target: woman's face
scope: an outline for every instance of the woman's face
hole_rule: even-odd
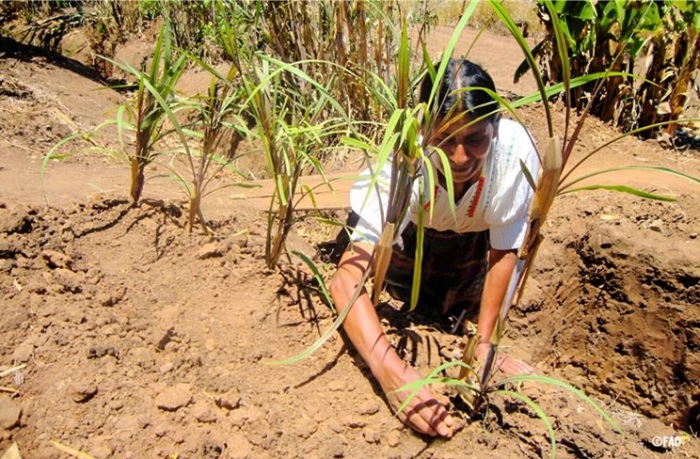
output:
[[[475,179],[479,174],[484,161],[490,150],[491,144],[497,133],[496,128],[497,124],[490,120],[483,120],[469,126],[465,126],[472,120],[468,117],[463,116],[457,119],[452,118],[444,121],[434,130],[429,142],[430,146],[440,147],[448,158],[452,174],[453,182],[457,184],[467,183]],[[430,156],[431,161],[438,170],[444,172],[438,153],[434,152]]]

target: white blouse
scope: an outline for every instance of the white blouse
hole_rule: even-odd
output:
[[[419,211],[419,189],[424,186],[424,225],[441,232],[449,230],[459,233],[484,231],[489,228],[491,247],[502,250],[517,249],[523,242],[527,227],[527,211],[534,192],[520,166],[523,161],[536,183],[540,169],[538,156],[530,136],[523,126],[511,119],[500,119],[498,133],[484,162],[479,178],[456,203],[456,219],[451,215],[448,191],[436,182],[431,192],[426,170],[415,182],[412,193],[410,209],[400,227],[399,236],[395,242],[401,244],[400,235],[410,220],[417,224]],[[380,237],[384,212],[387,208],[391,173],[391,161],[386,162],[373,189],[369,190],[371,179],[369,169],[364,170],[350,192],[351,208],[361,217],[350,239],[376,244]],[[429,210],[431,198],[435,202],[431,219]],[[422,167],[434,167],[429,162]]]

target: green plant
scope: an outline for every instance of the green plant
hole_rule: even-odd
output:
[[[572,91],[571,106],[583,109],[592,97],[591,114],[620,126],[629,131],[667,121],[674,121],[660,128],[673,137],[687,105],[692,77],[700,59],[700,43],[697,39],[700,22],[700,6],[695,2],[675,2],[671,1],[651,2],[621,1],[597,2],[588,0],[579,2],[555,1],[553,11],[540,5],[540,18],[547,31],[543,40],[531,50],[544,65],[546,78],[552,82],[562,82],[563,69],[555,43],[555,33],[561,34],[569,55],[571,77],[613,70],[626,73],[607,79],[604,85],[594,93],[596,82],[590,82]],[[641,137],[649,137],[657,132],[658,127],[637,132]],[[529,69],[528,63],[524,61],[516,73],[516,80]],[[556,33],[554,23],[555,17],[558,24]],[[645,63],[638,69],[639,62]]]
[[[224,46],[226,55],[238,69],[237,84],[246,92],[241,104],[240,117],[247,127],[240,136],[257,139],[262,147],[270,175],[276,186],[269,206],[266,246],[266,261],[272,268],[283,252],[286,236],[296,219],[294,212],[297,201],[315,191],[300,186],[301,176],[313,172],[324,176],[320,162],[336,147],[341,136],[357,131],[372,133],[378,123],[364,121],[383,118],[387,105],[386,63],[392,34],[386,32],[386,14],[382,5],[360,1],[351,6],[343,2],[253,2],[250,11],[232,12],[241,21],[217,23],[219,40]],[[376,45],[374,59],[370,59],[368,43],[373,40]],[[368,26],[376,21],[380,25],[375,31]],[[375,67],[382,76],[369,71]],[[351,121],[352,116],[358,117],[361,121]],[[346,36],[354,36],[356,40],[347,40]],[[302,188],[301,198],[296,192]]]
[[[188,99],[183,105],[192,121],[183,127],[176,118],[172,118],[173,126],[180,140],[188,174],[188,179],[174,168],[171,169],[178,182],[182,184],[183,188],[189,199],[188,227],[191,233],[197,217],[206,234],[210,232],[201,208],[202,199],[208,194],[220,188],[209,190],[212,180],[225,168],[229,167],[235,155],[235,148],[224,157],[221,153],[223,140],[230,131],[237,132],[244,122],[237,117],[238,105],[241,96],[232,83],[238,71],[232,66],[226,76],[217,75],[212,78],[206,95],[199,95]],[[199,149],[191,149],[188,145],[188,138],[195,138],[199,144]],[[198,61],[204,68],[215,71],[202,62]]]
[[[138,2],[138,9],[141,15],[148,20],[152,20],[156,18],[161,14],[162,8],[160,0],[142,0]]]
[[[235,127],[234,107],[238,99],[230,91],[230,85],[222,90],[213,80],[206,97],[180,98],[175,92],[175,87],[190,58],[187,53],[174,54],[170,38],[170,30],[167,23],[161,28],[148,71],[139,70],[126,63],[119,63],[107,58],[105,60],[119,67],[136,78],[136,91],[133,99],[119,107],[115,118],[104,122],[88,133],[77,133],[58,142],[46,155],[42,167],[42,173],[50,160],[59,158],[57,153],[63,145],[77,138],[91,139],[97,132],[108,126],[116,126],[121,149],[115,156],[125,157],[130,166],[131,174],[130,195],[134,205],[138,205],[144,188],[146,167],[165,153],[175,153],[175,158],[184,160],[189,170],[189,180],[174,166],[170,168],[172,174],[183,187],[190,200],[189,227],[191,232],[197,215],[205,231],[209,231],[201,210],[201,199],[207,194],[211,179],[222,168],[228,165],[229,161],[220,160],[216,151],[225,131]],[[124,140],[127,135],[134,135],[134,152],[127,151]],[[189,145],[194,142],[200,142],[201,148],[196,150]],[[219,162],[220,166],[212,173],[211,164]],[[114,154],[111,150],[103,148],[100,152]],[[172,149],[172,137],[178,147]]]
[[[549,377],[537,375],[521,375],[507,377],[497,381],[493,381],[486,375],[493,375],[493,371],[486,371],[480,374],[468,365],[461,361],[452,361],[439,366],[430,372],[425,378],[400,388],[396,392],[410,392],[404,403],[398,410],[399,413],[407,407],[411,399],[417,395],[421,388],[427,385],[440,384],[455,388],[473,413],[484,413],[493,402],[493,398],[499,396],[511,400],[519,401],[531,409],[544,424],[550,441],[552,458],[556,457],[557,445],[554,425],[545,411],[530,397],[522,393],[520,389],[523,383],[533,382],[561,388],[574,395],[595,411],[617,432],[622,432],[621,427],[598,404],[579,389],[564,381]],[[460,377],[454,377],[441,376],[452,367],[460,368]],[[496,360],[492,360],[489,364],[494,365]],[[466,373],[470,377],[463,377]]]
[[[173,53],[169,29],[166,23],[162,28],[157,40],[150,66],[147,72],[135,68],[126,63],[118,63],[109,59],[108,61],[134,76],[137,80],[137,90],[133,101],[120,107],[115,121],[121,138],[125,130],[132,131],[135,136],[135,153],[127,153],[131,167],[131,183],[130,194],[135,206],[139,202],[145,182],[144,172],[147,165],[151,163],[158,154],[157,143],[173,132],[167,129],[164,121],[167,117],[173,126],[180,126],[172,110],[177,109],[175,86],[187,64],[187,55],[183,53],[176,58]],[[182,131],[176,130],[184,145],[186,145]]]
[[[266,245],[266,260],[269,267],[274,267],[283,252],[287,234],[296,220],[294,213],[297,202],[314,190],[306,189],[300,197],[298,192],[301,188],[300,179],[305,170],[309,168],[321,175],[328,186],[317,152],[326,148],[324,140],[348,127],[347,115],[329,93],[332,81],[323,86],[309,77],[294,66],[263,57],[252,80],[244,79],[244,85],[249,91],[248,105],[256,121],[257,128],[254,132],[262,144],[270,173],[276,185],[269,205]],[[312,86],[311,93],[302,94],[287,86],[282,77],[282,72],[292,72]],[[270,64],[277,66],[277,71],[271,71]],[[333,106],[333,112],[329,112],[328,107]]]

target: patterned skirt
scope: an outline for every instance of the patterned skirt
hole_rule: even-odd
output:
[[[420,293],[418,307],[424,313],[458,315],[473,320],[478,314],[487,269],[489,245],[488,231],[468,233],[442,232],[430,229],[425,229]],[[410,303],[417,236],[417,226],[410,222],[402,234],[403,249],[395,245],[387,276],[387,291],[397,300]]]

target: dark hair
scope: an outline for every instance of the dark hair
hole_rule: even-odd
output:
[[[450,58],[440,86],[430,108],[438,118],[443,118],[453,111],[455,112],[466,111],[473,119],[492,114],[486,118],[494,122],[497,117],[497,113],[491,113],[498,108],[498,103],[489,92],[481,90],[473,90],[459,91],[459,89],[470,87],[487,88],[496,93],[495,85],[491,77],[481,66],[465,59],[454,59]],[[427,103],[433,88],[434,82],[428,73],[421,83],[419,101],[423,103]],[[434,64],[436,71],[439,66],[440,61]]]

